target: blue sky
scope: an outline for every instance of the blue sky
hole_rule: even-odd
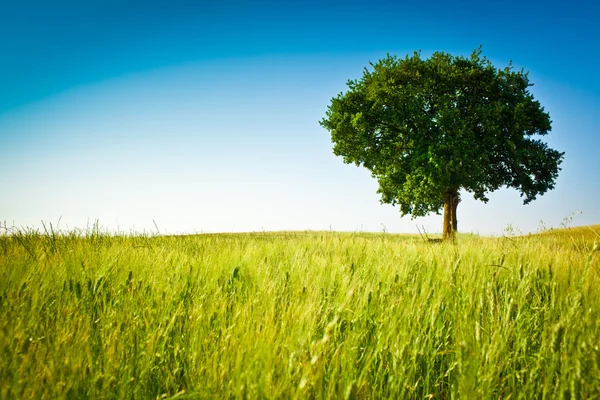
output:
[[[516,67],[530,71],[531,90],[552,116],[553,130],[546,139],[551,146],[566,153],[556,188],[526,207],[513,189],[503,189],[491,195],[487,206],[465,195],[458,211],[459,231],[499,234],[510,225],[524,232],[536,231],[541,225],[557,226],[574,212],[573,225],[600,223],[600,177],[600,81],[597,76],[600,13],[593,1],[455,1],[451,2],[347,1],[144,2],[136,1],[0,1],[0,221],[21,227],[41,227],[41,221],[60,223],[59,229],[84,228],[97,219],[106,230],[155,231],[154,220],[162,232],[175,233],[316,229],[415,232],[418,225],[433,233],[441,231],[441,217],[401,218],[397,208],[379,204],[376,183],[365,170],[344,163],[332,154],[328,132],[318,125],[331,98],[344,89],[346,80],[360,77],[364,67],[388,53],[402,56],[420,49],[425,57],[435,51],[466,55],[479,45],[494,64],[503,68],[511,59]]]

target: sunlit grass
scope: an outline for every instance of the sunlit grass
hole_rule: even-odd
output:
[[[20,231],[0,238],[0,398],[247,398],[452,398],[599,398],[600,394],[600,275],[597,229],[583,228],[522,237],[486,238],[460,235],[456,245],[428,242],[417,236],[366,233],[296,232],[155,237],[101,234],[97,229],[83,233],[67,233]]]

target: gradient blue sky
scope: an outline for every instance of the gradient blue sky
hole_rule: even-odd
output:
[[[162,232],[175,233],[321,229],[405,232],[416,232],[416,225],[434,233],[441,230],[441,215],[412,220],[388,205],[380,205],[376,183],[366,170],[344,164],[332,154],[329,133],[318,125],[331,98],[344,89],[347,79],[360,77],[364,67],[388,53],[401,56],[419,49],[426,56],[437,50],[466,55],[481,44],[485,55],[500,68],[512,60],[515,66],[529,71],[534,95],[550,113],[554,129],[546,139],[553,148],[567,152],[555,190],[524,207],[516,191],[507,188],[493,194],[487,206],[466,195],[459,208],[459,231],[500,234],[509,224],[523,232],[537,231],[541,223],[555,227],[575,211],[574,225],[600,223],[600,81],[597,74],[600,9],[593,1],[440,1],[416,2],[388,1],[239,1],[235,2],[171,1],[0,1],[0,221],[20,227],[41,227],[41,221],[50,222],[62,229],[83,228],[97,219],[105,229],[113,231],[155,231],[153,219]]]

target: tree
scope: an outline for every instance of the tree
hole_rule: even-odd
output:
[[[461,191],[471,192],[476,199],[487,202],[486,194],[502,187],[513,187],[519,191],[527,204],[554,187],[564,153],[551,149],[537,137],[548,133],[551,129],[550,116],[528,90],[531,85],[526,72],[513,70],[512,63],[503,69],[497,69],[483,56],[479,47],[468,58],[436,51],[429,59],[422,59],[419,52],[400,60],[390,55],[365,69],[361,79],[348,81],[348,91],[333,98],[320,124],[331,133],[334,154],[342,157],[344,162],[366,167],[378,182],[381,202],[399,206],[402,216],[409,214],[416,217],[444,210],[443,239],[453,238],[457,228],[456,212]]]

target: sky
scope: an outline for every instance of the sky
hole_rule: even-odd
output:
[[[591,1],[385,1],[183,1],[80,1],[0,0],[0,222],[6,227],[42,229],[44,223],[64,231],[90,228],[96,221],[107,232],[185,233],[296,230],[322,230],[415,233],[419,230],[434,234],[442,230],[442,216],[401,217],[398,208],[380,204],[376,182],[366,169],[346,164],[333,154],[329,132],[319,126],[332,97],[345,90],[347,80],[360,78],[365,67],[388,54],[403,56],[420,50],[425,58],[437,50],[465,56],[481,45],[485,56],[502,69],[512,60],[514,67],[529,71],[533,94],[551,115],[553,130],[543,140],[566,154],[554,189],[525,206],[515,189],[502,189],[490,195],[487,205],[464,193],[458,209],[458,231],[489,235],[600,223],[600,81],[597,74],[600,6]]]

